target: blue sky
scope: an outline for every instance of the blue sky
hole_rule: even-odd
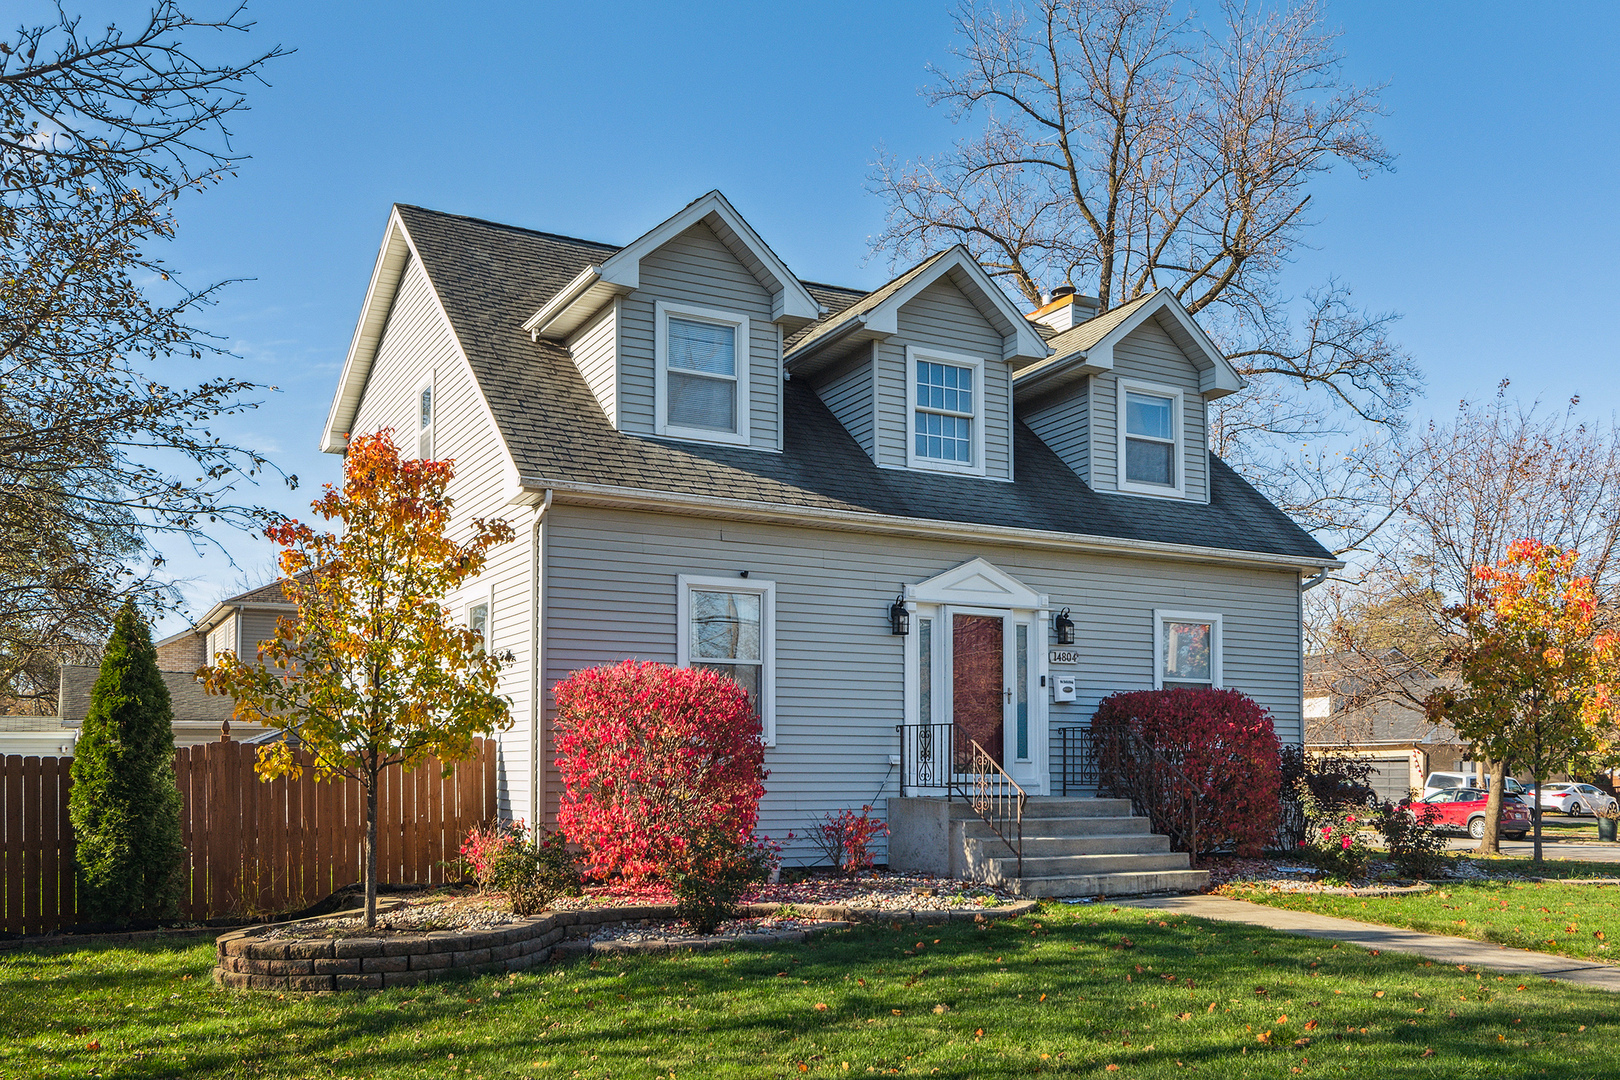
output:
[[[285,44],[298,52],[273,64],[236,127],[239,148],[252,155],[238,177],[182,206],[180,236],[166,256],[190,283],[242,277],[202,319],[243,358],[229,365],[280,387],[232,431],[305,481],[296,494],[266,486],[256,498],[299,514],[339,462],[314,450],[389,209],[395,200],[607,241],[627,241],[705,190],[720,187],[793,269],[805,278],[870,287],[887,278],[885,263],[868,259],[867,238],[881,227],[882,206],[864,180],[880,149],[906,158],[941,150],[954,134],[948,117],[925,103],[926,63],[946,60],[951,37],[946,3],[716,4],[282,3],[255,2],[253,45]],[[1614,79],[1620,32],[1607,6],[1357,2],[1327,5],[1355,80],[1389,84],[1381,133],[1398,156],[1396,171],[1363,181],[1346,172],[1317,188],[1315,226],[1289,277],[1299,291],[1337,274],[1370,306],[1404,313],[1397,333],[1429,374],[1424,412],[1449,413],[1461,396],[1483,397],[1505,376],[1520,395],[1558,402],[1577,392],[1593,416],[1609,417],[1620,385],[1609,315],[1620,272],[1616,267],[1620,97]],[[270,567],[270,545],[238,534],[221,534],[235,560],[170,551],[195,611]]]

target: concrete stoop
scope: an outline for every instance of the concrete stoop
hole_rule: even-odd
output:
[[[890,866],[985,882],[1024,897],[1122,896],[1166,892],[1193,892],[1207,887],[1209,872],[1190,869],[1189,855],[1171,851],[1168,837],[1151,833],[1148,819],[1133,816],[1127,799],[1035,797],[1026,803],[1023,825],[1023,867],[1020,875],[1016,854],[965,802],[937,797],[916,797],[889,800]]]

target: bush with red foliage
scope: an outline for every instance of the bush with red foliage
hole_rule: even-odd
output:
[[[1185,790],[1179,777],[1155,764],[1149,746],[1186,776],[1197,798],[1197,848],[1206,852],[1230,846],[1240,855],[1257,855],[1276,833],[1281,815],[1280,745],[1270,714],[1249,697],[1234,689],[1171,689],[1118,693],[1102,700],[1092,721],[1092,734],[1098,753],[1103,790],[1143,800],[1156,829],[1177,838],[1183,816],[1175,798]]]
[[[630,661],[577,671],[555,689],[558,711],[555,723],[556,760],[565,787],[558,814],[559,830],[586,850],[593,877],[618,877],[628,883],[665,878],[688,844],[699,837],[732,836],[741,844],[751,841],[764,788],[764,746],[758,721],[742,686],[710,670],[677,668],[649,662]]]
[[[836,814],[826,814],[820,823],[812,827],[809,834],[810,841],[827,856],[835,868],[850,876],[856,876],[874,865],[873,841],[878,837],[889,835],[888,826],[880,819],[871,818],[871,805],[863,805],[859,814],[847,808]]]

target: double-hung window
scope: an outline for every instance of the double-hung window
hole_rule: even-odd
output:
[[[1181,422],[1182,394],[1178,389],[1119,379],[1119,433],[1120,489],[1128,492],[1178,496],[1185,492],[1181,463]]]
[[[678,665],[707,668],[738,683],[748,694],[768,746],[775,743],[774,710],[774,582],[680,575],[677,580],[678,600]]]
[[[486,599],[480,599],[468,605],[467,610],[467,624],[469,629],[475,632],[478,636],[482,650],[486,652],[490,651],[490,602]]]
[[[909,466],[983,474],[983,361],[977,358],[910,348],[908,352],[909,421],[908,426],[908,462]]]
[[[1222,687],[1222,617],[1218,614],[1155,609],[1154,615],[1155,687]]]
[[[656,395],[656,433],[680,438],[743,444],[749,443],[749,322],[745,315],[657,302],[655,306]]]
[[[435,401],[433,384],[431,380],[421,386],[417,395],[417,431],[416,456],[420,461],[433,459],[434,451]]]

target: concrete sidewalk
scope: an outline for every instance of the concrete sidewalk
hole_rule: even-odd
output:
[[[1526,974],[1620,992],[1620,968],[1594,962],[1518,949],[1470,939],[1425,933],[1266,906],[1222,896],[1202,894],[1112,900],[1112,904],[1165,911],[1218,921],[1244,923],[1294,935],[1323,938],[1353,944],[1364,948],[1418,955],[1438,962],[1474,966],[1505,974]]]

